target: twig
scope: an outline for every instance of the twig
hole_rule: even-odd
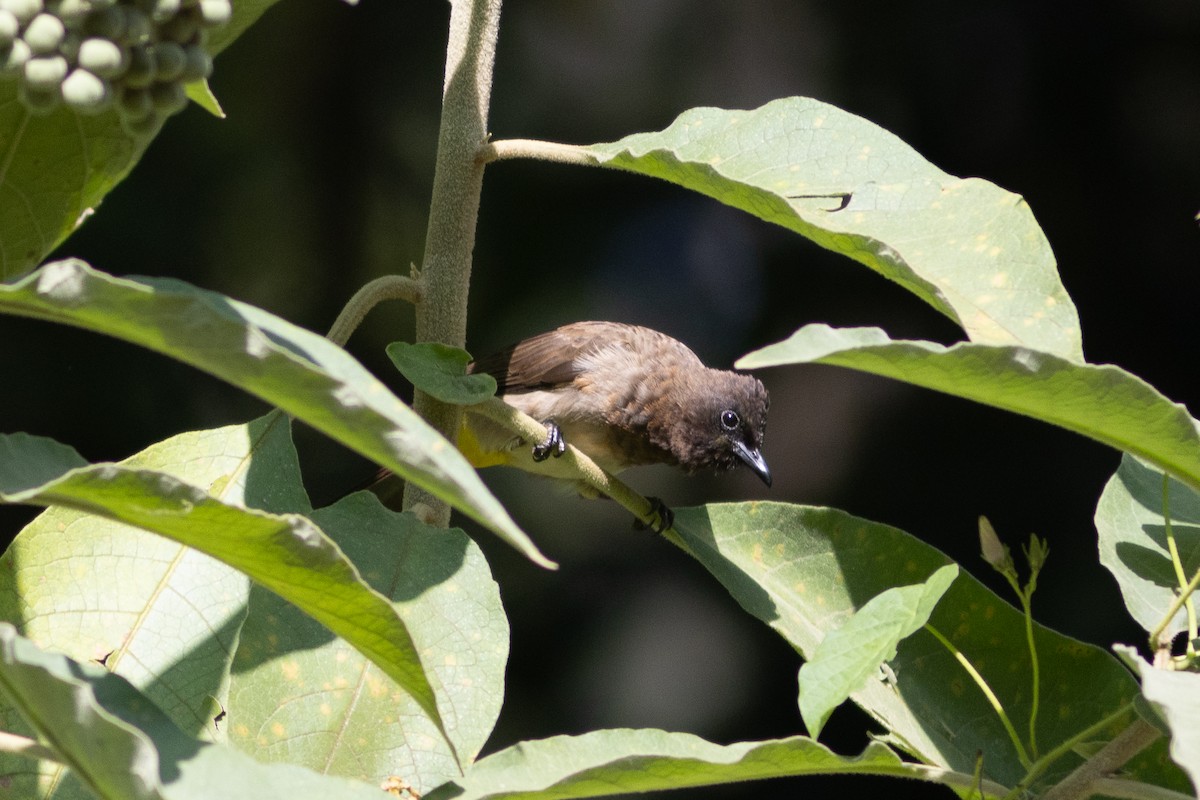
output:
[[[1096,781],[1107,778],[1161,736],[1161,732],[1151,724],[1138,717],[1126,728],[1065,778],[1047,791],[1043,796],[1043,800],[1073,800],[1090,797],[1098,792]]]

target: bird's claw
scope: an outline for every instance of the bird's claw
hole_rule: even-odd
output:
[[[548,432],[546,441],[532,447],[532,457],[535,462],[542,462],[552,455],[556,458],[560,457],[565,451],[566,443],[558,426],[552,421],[545,421]]]
[[[653,519],[648,524],[640,519],[635,520],[633,527],[637,530],[650,529],[653,533],[661,534],[673,526],[674,513],[659,497],[647,497],[650,504],[649,516]]]

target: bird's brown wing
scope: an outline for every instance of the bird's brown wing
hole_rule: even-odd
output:
[[[468,372],[490,374],[497,380],[499,394],[513,394],[552,389],[571,383],[582,371],[582,357],[598,348],[625,340],[633,326],[608,322],[578,322],[530,337],[498,352],[478,359],[470,365]]]

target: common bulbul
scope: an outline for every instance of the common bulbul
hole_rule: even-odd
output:
[[[497,381],[499,398],[547,425],[551,436],[542,443],[527,443],[497,423],[466,410],[458,445],[475,467],[505,464],[552,477],[571,477],[552,456],[561,455],[568,441],[612,474],[631,466],[662,463],[681,467],[689,473],[705,469],[724,471],[744,463],[770,487],[771,473],[761,453],[769,399],[763,384],[752,376],[706,367],[688,347],[665,334],[640,326],[610,322],[575,322],[524,340],[470,364],[467,372],[491,374]]]

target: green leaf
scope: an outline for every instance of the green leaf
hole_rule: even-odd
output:
[[[1138,456],[1175,475],[1194,488],[1200,489],[1200,436],[1186,408],[1167,399],[1145,381],[1115,366],[1078,363],[1052,354],[1019,347],[961,343],[948,347],[922,341],[894,341],[878,328],[834,329],[820,323],[803,327],[786,340],[757,350],[738,360],[737,367],[746,369],[788,364],[813,363],[837,365],[896,379],[1042,420]]]
[[[364,583],[357,570],[334,543],[308,518],[293,514],[276,515],[226,504],[164,473],[109,464],[75,467],[75,460],[64,456],[61,476],[39,487],[14,491],[0,485],[0,501],[65,505],[149,530],[207,554],[240,571],[292,603],[352,644],[408,692],[433,722],[442,727],[434,695],[419,656],[404,623],[388,601]],[[43,460],[55,456],[62,446],[36,436],[0,436],[10,441],[4,451],[19,459]]]
[[[1121,648],[1126,650],[1130,661],[1140,673],[1143,694],[1160,710],[1170,729],[1170,756],[1191,778],[1193,794],[1200,785],[1200,727],[1196,724],[1200,716],[1200,674],[1158,669],[1139,658],[1133,648]]]
[[[465,350],[440,343],[414,343],[400,342],[390,343],[385,350],[397,369],[417,388],[445,403],[464,405],[477,404],[495,395],[497,387],[494,377],[485,373],[466,375],[466,368],[472,358]]]
[[[1112,572],[1118,583],[1126,606],[1133,618],[1148,631],[1152,631],[1163,618],[1178,592],[1179,584],[1168,548],[1163,514],[1164,506],[1163,473],[1127,455],[1101,495],[1095,515],[1101,563]],[[1186,577],[1200,571],[1200,494],[1172,478],[1169,484],[1168,495],[1172,528]],[[1186,629],[1185,611],[1181,609],[1163,632],[1170,638]]]
[[[75,662],[61,655],[41,652],[6,624],[0,623],[0,687],[27,717],[42,739],[70,765],[73,774],[96,795],[74,789],[72,796],[114,798],[132,800],[200,800],[219,796],[225,800],[294,800],[301,797],[320,797],[324,800],[370,800],[381,797],[376,787],[317,774],[291,765],[262,765],[230,749],[186,737],[159,709],[122,678],[95,665]],[[14,796],[47,796],[40,792]],[[65,793],[50,788],[58,798]]]
[[[108,669],[121,673],[156,703],[189,734],[218,738],[212,721],[227,692],[232,653],[245,612],[250,583],[244,575],[209,556],[153,534],[71,508],[57,506],[46,510],[17,535],[0,560],[0,619],[15,623],[22,634],[80,661],[103,659]],[[225,503],[276,512],[308,510],[286,415],[276,411],[248,424],[182,434],[153,445],[123,464],[203,488]],[[24,492],[53,481],[66,470],[88,465],[68,446],[19,434],[0,438],[0,491]],[[11,716],[0,715],[0,728],[13,730]]]
[[[460,509],[540,565],[553,566],[516,525],[459,452],[342,349],[323,338],[252,306],[170,279],[123,279],[104,274],[75,259],[50,264],[11,286],[0,285],[0,311],[60,322],[115,336],[165,354],[206,371],[273,404]]]
[[[487,798],[554,800],[686,788],[776,777],[822,774],[863,774],[923,777],[919,768],[902,762],[888,747],[873,742],[857,757],[839,756],[813,740],[803,737],[719,746],[689,734],[647,730],[599,730],[578,736],[559,736],[520,743],[480,760],[468,770],[466,776],[427,795],[425,800],[479,800]]]
[[[399,775],[422,793],[461,773],[452,753],[418,707],[385,676],[350,647],[266,592],[255,591],[235,662],[227,716],[230,743],[260,761],[286,761],[326,772],[378,784],[390,775]],[[464,762],[473,759],[488,737],[500,711],[508,646],[508,627],[496,585],[479,548],[461,531],[429,528],[410,515],[390,512],[368,493],[356,493],[312,516],[362,569],[371,586],[393,600],[429,670],[447,732]]]
[[[662,132],[634,134],[617,142],[586,147],[603,165],[663,178],[806,236],[823,247],[847,255],[904,287],[962,326],[971,340],[983,343],[1025,345],[1082,361],[1081,336],[1076,309],[1061,284],[1050,247],[1023,198],[980,179],[960,179],[937,169],[897,137],[866,120],[813,99],[794,97],[777,100],[754,110],[691,109]]]
[[[813,654],[823,638],[884,590],[925,580],[949,561],[942,553],[902,531],[835,510],[774,503],[742,503],[676,510],[677,543],[706,567],[750,614],[766,622],[804,655]],[[981,752],[985,778],[1013,787],[1026,773],[1003,727],[983,695],[952,654],[926,630],[903,639],[890,663],[891,677],[878,676],[851,697],[884,728],[890,741],[927,763],[970,774]],[[1030,654],[1025,642],[1025,616],[966,573],[961,573],[935,608],[929,622],[958,648],[988,682],[1019,732],[1027,730],[1031,706]],[[1139,691],[1131,675],[1111,654],[1034,624],[1034,634],[1039,660],[1042,692],[1036,739],[1044,752],[1129,705]],[[1157,785],[1174,786],[1183,775],[1156,762],[1140,766],[1134,776]],[[1070,753],[1050,767],[1033,790],[1053,782],[1081,763],[1079,757]],[[1119,732],[1119,725],[1095,738],[1105,740]]]
[[[4,167],[0,171],[0,280],[12,279],[32,269],[93,213],[105,195],[127,175],[146,149],[151,138],[133,137],[122,129],[115,109],[96,115],[80,115],[63,107],[47,115],[32,114],[18,99],[17,81],[0,80],[0,153],[4,153]]]
[[[881,664],[895,658],[898,644],[926,624],[934,608],[958,574],[958,566],[951,564],[940,568],[923,583],[885,590],[867,602],[842,625],[828,633],[799,671],[800,711],[812,737],[817,738],[833,710],[866,684],[867,680],[880,669]]]

